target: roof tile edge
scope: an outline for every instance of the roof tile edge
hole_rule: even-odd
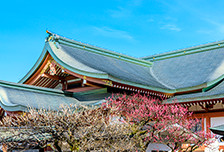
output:
[[[51,32],[47,31],[47,32],[49,35],[46,39],[46,41],[50,41],[61,42],[65,42],[69,44],[81,47],[86,49],[88,48],[87,52],[88,51],[95,50],[92,52],[102,54],[117,58],[117,59],[121,59],[126,61],[138,64],[148,67],[149,67],[153,64],[152,62],[137,58],[136,58],[119,53],[115,52],[105,49],[91,45],[80,42],[60,36]]]
[[[64,97],[64,92],[60,90],[47,88],[43,88],[41,87],[35,86],[24,84],[9,82],[0,80],[0,86],[8,87],[17,89],[21,89],[29,91],[34,91],[40,93],[50,94],[59,95],[63,95]]]
[[[191,54],[196,53],[207,51],[219,48],[223,48],[224,46],[224,40],[220,40],[222,41],[218,41],[214,42],[201,45],[196,46],[183,49],[181,49],[169,52],[159,54],[155,55],[152,55],[140,58],[141,59],[153,62],[153,61],[166,59],[180,56],[187,55]]]

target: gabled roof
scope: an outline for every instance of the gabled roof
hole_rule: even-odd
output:
[[[37,62],[27,75],[19,83],[24,83],[36,71],[40,66],[48,51],[53,58],[53,59],[64,68],[69,70],[75,73],[86,76],[96,78],[106,79],[120,83],[147,89],[159,91],[164,92],[169,92],[170,88],[156,79],[151,71],[152,62],[147,61],[131,57],[103,49],[82,43],[62,37],[55,34],[50,34],[49,38],[48,38],[41,56]]]
[[[223,55],[224,49],[224,41],[220,41],[188,48],[150,56],[142,58],[142,59],[153,62],[152,71],[155,77],[165,84],[169,86],[177,92],[182,92],[194,90],[198,90],[204,88],[209,88],[219,83],[224,77],[224,53]]]
[[[224,57],[223,53],[224,49],[224,41],[217,42],[185,49],[175,51],[158,55],[146,57],[141,59],[134,58],[97,47],[65,38],[56,34],[48,32],[49,34],[43,51],[40,58],[31,70],[19,83],[24,83],[40,66],[48,51],[55,61],[66,69],[84,76],[109,80],[123,84],[156,91],[158,92],[169,93],[185,92],[207,88],[217,84],[224,78],[223,72],[224,70]]]
[[[59,42],[58,48],[60,49],[54,50],[55,55],[57,56],[68,65],[69,65],[74,68],[76,68],[82,71],[89,72],[100,75],[99,76],[96,77],[105,76],[104,78],[112,80],[117,79],[115,78],[120,79],[120,81],[134,82],[135,83],[144,85],[149,86],[163,88],[167,89],[167,86],[165,86],[155,79],[151,73],[151,70],[149,65],[147,68],[147,66],[131,62],[117,58],[115,58],[101,54],[100,54],[83,49],[78,48],[60,43]],[[78,62],[79,64],[76,63]]]
[[[222,81],[222,82],[213,88],[212,88],[209,90],[202,92],[188,94],[182,95],[178,95],[168,100],[168,103],[173,102],[171,101],[176,99],[179,103],[195,101],[203,101],[208,100],[208,101],[217,99],[218,100],[224,98],[224,81]]]
[[[87,104],[93,104],[102,100],[103,98],[92,99],[91,101],[86,98],[81,100],[81,102],[77,99],[71,94],[68,94],[60,90],[55,89],[51,89],[33,86],[24,84],[12,83],[13,82],[0,81],[0,106],[4,109],[8,111],[27,111],[28,107],[49,109],[53,110],[57,110],[60,106],[61,105],[67,105],[74,104],[72,105]]]
[[[69,97],[65,96],[64,92],[60,90],[44,88],[33,86],[23,84],[19,84],[10,82],[0,81],[0,106],[4,109],[8,111],[26,111],[28,106],[35,108],[45,108],[54,110],[58,109],[61,104],[67,104],[65,105],[74,104],[80,104],[80,102],[76,99],[72,97]]]
[[[210,43],[199,45],[187,48],[177,50],[163,53],[159,54],[152,55],[144,57],[141,58],[141,59],[153,62],[155,61],[162,60],[170,58],[192,54],[203,52],[215,49],[224,47],[224,40],[220,40],[222,41],[218,41]]]
[[[198,86],[198,88],[202,88],[207,87],[217,82],[218,82],[224,78],[224,48],[220,47],[214,49],[200,52],[191,54],[186,54],[181,56],[175,57],[159,60],[155,60],[152,67],[152,70],[155,76],[156,77],[164,83],[173,88],[174,89],[178,89]]]

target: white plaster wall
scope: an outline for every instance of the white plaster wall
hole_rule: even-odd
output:
[[[224,117],[212,117],[211,120],[211,127],[213,127],[224,124]]]

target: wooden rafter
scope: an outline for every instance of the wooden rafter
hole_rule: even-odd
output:
[[[40,86],[35,82],[37,81],[42,77],[46,78],[40,80],[45,82],[42,82],[39,84],[43,87],[48,87],[52,88],[56,87],[59,83],[62,83],[63,89],[63,90],[67,90],[67,85],[72,84],[66,81],[71,80],[79,78],[83,81],[81,82],[76,82],[78,83],[82,83],[83,87],[89,86],[92,87],[102,88],[104,86],[109,86],[115,88],[119,88],[123,90],[132,91],[142,93],[147,93],[152,95],[159,96],[167,98],[173,95],[169,94],[166,94],[135,87],[126,85],[124,84],[119,84],[115,82],[113,82],[107,79],[103,79],[90,77],[83,75],[78,74],[66,69],[59,64],[51,57],[49,53],[48,53],[42,65],[26,83],[27,84],[35,85],[33,84],[36,83],[37,86]],[[55,74],[51,74],[49,73],[49,69],[48,67],[52,64],[55,68]]]
[[[55,88],[59,83],[59,82],[55,80],[51,80],[53,81],[47,86],[45,87],[51,88]]]
[[[224,104],[224,100],[223,98],[219,98],[219,99],[203,100],[197,101],[191,101],[179,103],[186,107],[188,107],[198,105],[202,107],[202,109],[211,109],[213,106],[214,105],[217,103],[221,103]]]
[[[66,78],[59,76],[55,75],[51,75],[47,73],[45,73],[40,76],[44,77],[55,80],[64,80]]]
[[[26,84],[34,85],[33,84],[42,76],[40,74],[41,72],[46,66],[50,58],[50,54],[48,53],[44,61],[38,70],[35,72],[33,76],[30,76],[32,77],[28,79],[25,83]]]
[[[77,77],[70,75],[68,76],[67,77],[66,75],[65,80],[70,80],[78,78]]]

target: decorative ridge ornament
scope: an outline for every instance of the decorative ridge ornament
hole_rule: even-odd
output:
[[[47,38],[47,42],[51,41],[54,42],[58,40],[59,39],[59,35],[53,33],[47,30],[46,29],[46,33],[49,34]]]
[[[60,36],[51,32],[47,30],[46,32],[49,34],[47,38],[47,42],[51,41],[54,42],[56,41],[57,42],[60,44],[69,45],[75,47],[79,47],[83,49],[84,48],[85,50],[100,54],[108,56],[113,57],[120,59],[137,64],[148,67],[152,66],[153,63],[149,61],[147,61],[140,59],[132,57],[127,55],[123,55],[123,54],[112,51],[102,48],[91,45],[85,43],[79,42],[75,40],[69,39],[65,37]],[[52,36],[52,38],[48,38]]]

